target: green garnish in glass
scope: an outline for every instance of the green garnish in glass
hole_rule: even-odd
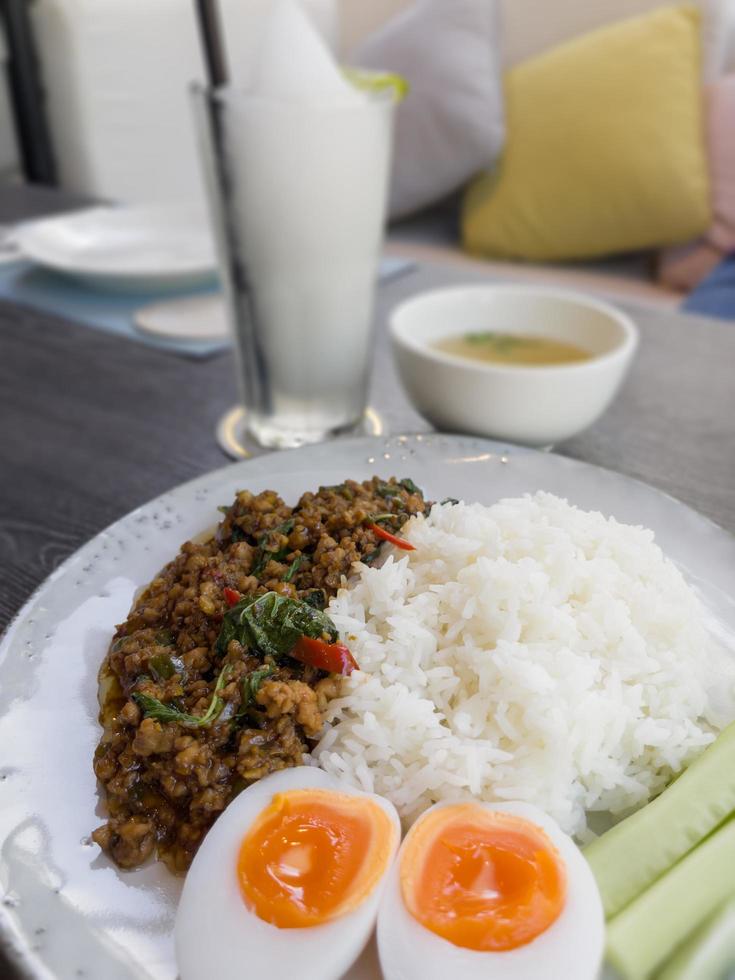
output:
[[[374,72],[352,67],[343,67],[342,72],[346,79],[357,88],[370,93],[378,94],[392,91],[395,102],[401,102],[409,92],[409,85],[406,79],[399,75],[392,73]]]

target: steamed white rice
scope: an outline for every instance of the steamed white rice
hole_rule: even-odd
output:
[[[551,495],[542,493],[485,507],[479,504],[435,505],[428,517],[413,518],[402,532],[418,550],[392,554],[380,568],[360,567],[357,581],[334,597],[328,610],[359,663],[360,671],[343,680],[341,694],[330,703],[329,726],[313,755],[325,770],[392,799],[407,824],[432,803],[443,799],[526,800],[544,809],[569,833],[586,838],[588,810],[619,813],[641,805],[655,795],[735,717],[735,660],[708,632],[704,608],[675,566],[663,555],[649,531],[578,509]]]

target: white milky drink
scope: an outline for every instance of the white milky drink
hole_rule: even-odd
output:
[[[302,433],[298,441],[320,439],[325,432],[355,424],[364,411],[369,370],[374,290],[384,222],[391,139],[392,97],[370,97],[361,93],[358,106],[327,108],[309,107],[260,98],[238,100],[230,108],[233,165],[238,167],[232,200],[234,226],[241,246],[269,397],[250,422],[255,433],[267,426]]]
[[[265,446],[290,446],[316,441],[359,422],[365,407],[370,364],[374,291],[385,218],[392,138],[393,92],[369,92],[350,84],[294,0],[280,0],[266,29],[252,83],[243,90],[224,90],[216,95],[221,165],[219,179],[221,245],[228,270],[226,283],[250,432]]]

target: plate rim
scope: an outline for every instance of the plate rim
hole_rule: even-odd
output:
[[[489,458],[524,455],[553,457],[570,469],[601,471],[608,477],[635,484],[683,509],[692,518],[725,537],[735,549],[735,533],[671,494],[642,480],[609,468],[560,454],[460,433],[429,432],[420,433],[410,432],[381,436],[360,436],[261,455],[216,467],[171,487],[143,502],[107,525],[82,544],[36,587],[12,618],[0,637],[0,678],[7,658],[13,652],[15,636],[42,598],[45,591],[94,551],[97,542],[171,493],[182,491],[194,492],[225,473],[241,470],[245,473],[262,468],[267,471],[269,462],[297,460],[304,454],[316,457],[337,447],[368,451],[394,449],[413,439],[429,445],[437,442],[441,448],[456,447],[478,449]],[[53,980],[54,974],[35,955],[31,945],[31,937],[24,934],[16,927],[8,909],[0,901],[0,949],[23,980]],[[297,465],[285,467],[284,472],[299,472]]]

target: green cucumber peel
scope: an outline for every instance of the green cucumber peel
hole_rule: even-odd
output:
[[[735,723],[727,727],[720,735],[660,796],[586,847],[584,853],[593,870],[602,898],[607,919],[615,916],[655,881],[694,848],[735,810]]]
[[[735,968],[735,896],[723,904],[700,928],[695,930],[675,952],[658,975],[657,980],[722,980],[729,970]]]
[[[607,960],[625,980],[645,980],[654,975],[683,939],[696,929],[725,901],[732,896],[735,883],[733,872],[735,865],[735,820],[730,820],[693,850],[607,924]]]

